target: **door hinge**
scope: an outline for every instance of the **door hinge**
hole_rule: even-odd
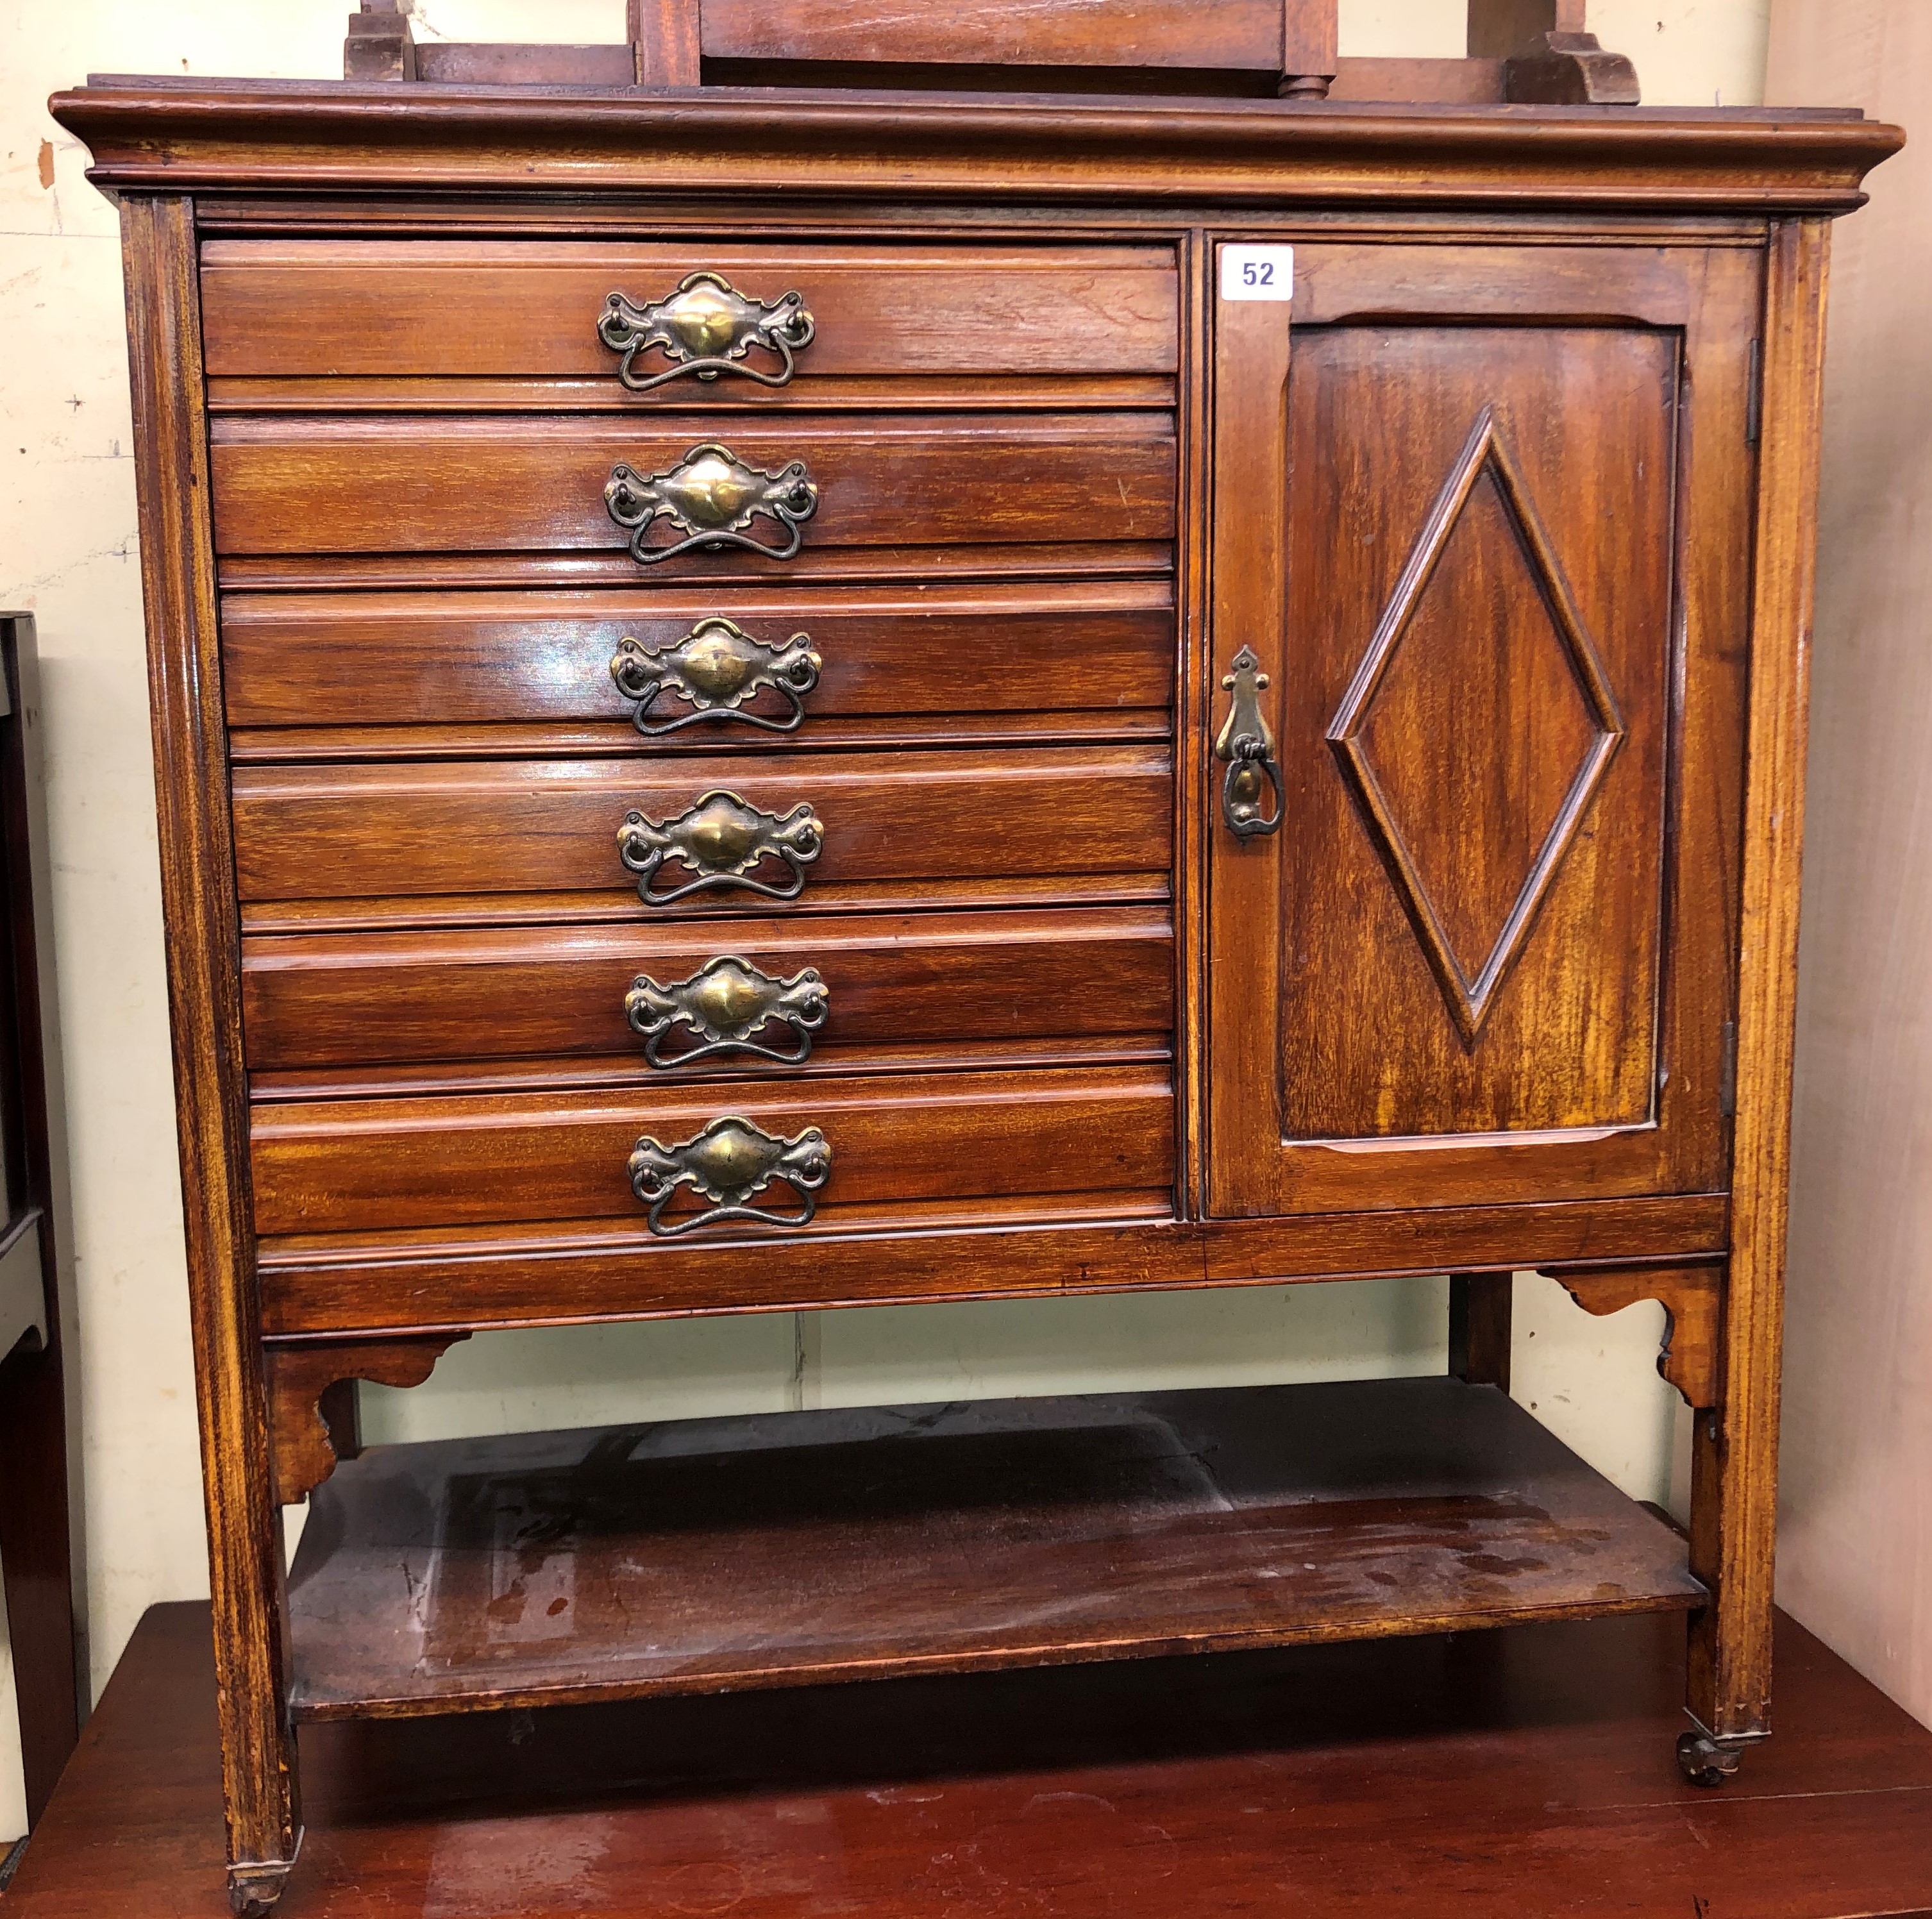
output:
[[[1762,339],[1754,338],[1750,343],[1745,435],[1747,445],[1755,449],[1760,442],[1762,420],[1763,390],[1763,351]]]
[[[1720,1114],[1726,1119],[1735,1118],[1736,1106],[1737,1054],[1737,1030],[1735,1021],[1730,1021],[1724,1025],[1720,1085]]]

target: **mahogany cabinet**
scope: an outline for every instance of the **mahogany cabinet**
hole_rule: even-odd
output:
[[[1693,1639],[1686,1770],[1713,1783],[1766,1731],[1781,1254],[1826,236],[1898,136],[1851,115],[1443,104],[429,84],[102,82],[56,100],[124,220],[169,951],[236,1909],[272,1902],[298,1847],[301,1722],[1456,1629],[1620,1610],[1681,1611]],[[1450,1272],[1450,1375],[1436,1381],[715,1422],[361,1451],[352,1382],[414,1383],[471,1330],[645,1316]],[[1508,1399],[1509,1273],[1551,1271],[1592,1312],[1657,1297],[1671,1315],[1662,1368],[1698,1413],[1689,1540],[1588,1469]],[[314,1507],[286,1571],[278,1504]]]

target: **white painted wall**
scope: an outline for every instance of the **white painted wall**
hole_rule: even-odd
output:
[[[335,75],[347,0],[67,0],[59,7],[14,4],[0,19],[0,604],[35,610],[40,622],[57,944],[75,1212],[90,1626],[98,1688],[146,1606],[206,1591],[167,1044],[118,256],[114,213],[84,182],[82,151],[44,115],[44,97],[93,70],[302,77]],[[397,1437],[749,1409],[1147,1383],[1150,1385],[1436,1372],[1444,1362],[1441,1282],[1138,1298],[928,1307],[482,1337],[455,1351],[414,1394],[369,1393],[371,1433]],[[1544,1280],[1519,1281],[1518,1395],[1585,1454],[1640,1496],[1664,1498],[1671,1486],[1674,1402],[1652,1371],[1661,1309],[1640,1305],[1607,1321],[1579,1314]],[[1606,43],[1634,52],[1655,102],[1748,101],[1762,61],[1763,0],[1599,0]],[[417,0],[422,31],[451,38],[621,39],[622,0]],[[1463,46],[1459,0],[1343,0],[1344,50],[1455,55]],[[22,1826],[9,1665],[0,1639],[0,1837]]]
[[[1856,105],[1908,128],[1912,143],[1870,178],[1870,206],[1834,235],[1802,946],[1778,1567],[1780,1601],[1907,1709],[1932,1725],[1932,8],[1922,0],[1778,0],[1768,77],[1774,99]]]

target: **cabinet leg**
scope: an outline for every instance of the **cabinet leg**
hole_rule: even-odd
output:
[[[1804,719],[1814,573],[1813,541],[1801,531],[1815,524],[1828,222],[1811,219],[1774,222],[1766,280],[1762,380],[1763,420],[1756,494],[1758,565],[1754,598],[1736,1029],[1730,1253],[1724,1284],[1719,1409],[1699,1412],[1694,1459],[1690,1566],[1712,1597],[1690,1624],[1688,1705],[1694,1732],[1730,1750],[1768,1734],[1779,1396],[1805,742]]]
[[[260,1915],[275,1903],[298,1852],[302,1839],[295,1731],[288,1711],[284,1550],[280,1510],[272,1498],[266,1450],[259,1444],[230,1450],[208,1428],[216,1426],[218,1408],[204,1404],[205,1452],[218,1699],[227,1828],[230,1903],[237,1915]],[[242,1363],[235,1370],[260,1391],[260,1369]],[[262,1400],[256,1396],[254,1417],[265,1417]]]
[[[1696,1415],[1694,1444],[1690,1569],[1712,1592],[1712,1603],[1691,1616],[1689,1630],[1687,1711],[1694,1726],[1694,1754],[1680,1742],[1680,1761],[1699,1783],[1713,1783],[1736,1769],[1737,1750],[1768,1735],[1773,1603],[1770,1540],[1774,1486],[1775,1425],[1761,1431],[1728,1409],[1702,1409]]]
[[[226,748],[218,723],[221,673],[208,485],[197,238],[193,202],[179,196],[128,195],[122,202],[143,585],[147,614],[160,852],[192,1333],[195,1346],[231,1900],[238,1912],[272,1903],[296,1856],[300,1835],[294,1733],[288,1714],[284,1543],[272,1481],[254,1224]]]
[[[1451,1375],[1470,1384],[1494,1385],[1507,1394],[1510,1388],[1514,1274],[1504,1273],[1456,1273],[1450,1275],[1449,1369]]]

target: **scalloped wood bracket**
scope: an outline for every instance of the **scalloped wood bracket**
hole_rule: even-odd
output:
[[[1638,104],[1641,91],[1634,64],[1626,56],[1606,51],[1586,26],[1586,0],[1469,0],[1468,52],[1471,56],[1504,60],[1504,98],[1509,103],[1535,104]]]
[[[1546,1270],[1587,1312],[1606,1316],[1643,1300],[1656,1300],[1665,1306],[1667,1321],[1658,1365],[1660,1375],[1676,1388],[1694,1411],[1718,1406],[1722,1399],[1721,1345],[1724,1267],[1720,1264],[1671,1267]]]
[[[345,1459],[356,1457],[361,1450],[354,1384],[362,1380],[400,1388],[424,1384],[444,1351],[470,1335],[460,1332],[436,1336],[272,1345],[266,1349],[267,1392],[275,1495],[280,1505],[299,1504]]]

